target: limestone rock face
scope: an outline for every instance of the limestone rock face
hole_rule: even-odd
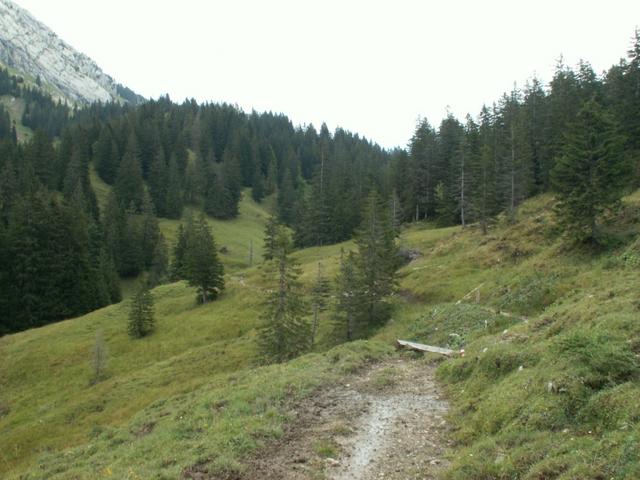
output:
[[[117,85],[112,78],[104,73],[93,60],[72,48],[46,26],[35,19],[32,15],[9,0],[0,0],[0,62],[24,74],[35,78],[40,77],[41,81],[54,89],[53,95],[74,103],[89,103],[100,101],[120,100]]]

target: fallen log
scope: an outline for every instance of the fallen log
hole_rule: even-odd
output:
[[[433,346],[398,339],[397,344],[398,348],[403,348],[412,350],[416,351],[436,353],[448,356],[452,355],[454,352],[454,350]]]

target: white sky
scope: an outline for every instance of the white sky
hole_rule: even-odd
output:
[[[167,92],[175,102],[188,98],[235,103],[246,110],[285,112],[296,124],[313,123],[317,128],[324,120],[332,131],[337,125],[365,136],[386,147],[406,146],[419,116],[426,117],[436,126],[449,110],[461,119],[469,112],[476,116],[483,103],[490,103],[512,88],[514,80],[521,85],[536,72],[544,82],[550,81],[556,60],[562,54],[569,65],[575,65],[581,58],[590,61],[598,74],[625,56],[635,27],[640,23],[640,0],[445,1],[391,0],[384,1],[232,0],[223,1],[195,0],[15,0],[75,48],[93,58],[105,72],[142,95],[155,98]]]

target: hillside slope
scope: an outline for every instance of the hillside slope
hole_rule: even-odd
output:
[[[283,425],[296,419],[291,409],[299,398],[340,381],[366,363],[390,355],[392,342],[399,337],[465,350],[465,356],[448,360],[426,357],[422,361],[439,363],[438,374],[451,399],[454,447],[446,479],[520,478],[638,478],[640,474],[640,367],[639,262],[640,192],[625,199],[625,208],[608,222],[619,243],[606,252],[570,250],[557,233],[551,211],[552,197],[538,197],[521,206],[515,225],[501,218],[486,237],[473,228],[435,229],[421,223],[403,231],[402,244],[422,254],[400,271],[400,288],[393,320],[371,339],[332,348],[329,317],[324,317],[317,351],[287,364],[256,368],[254,341],[260,310],[262,280],[259,268],[238,269],[227,276],[227,291],[217,303],[196,306],[192,289],[181,283],[155,288],[158,333],[138,342],[126,337],[126,304],[114,305],[83,317],[0,339],[0,472],[9,478],[155,478],[212,478],[225,474],[235,478],[253,452],[282,435]],[[344,244],[304,250],[296,254],[303,265],[303,281],[309,286],[319,260],[324,262],[329,273],[334,273]],[[91,351],[96,331],[102,329],[109,353],[107,380],[91,386]]]

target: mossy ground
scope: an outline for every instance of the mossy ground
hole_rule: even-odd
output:
[[[402,233],[402,244],[423,254],[402,269],[393,320],[367,340],[333,348],[328,315],[323,320],[317,351],[284,365],[257,367],[254,342],[263,285],[259,266],[247,267],[248,258],[241,248],[253,237],[258,248],[266,211],[245,197],[237,222],[211,222],[219,245],[229,245],[227,290],[220,300],[205,306],[196,305],[194,292],[182,282],[155,288],[157,331],[149,338],[133,341],[126,336],[126,301],[79,318],[0,339],[0,476],[30,478],[176,478],[188,471],[239,472],[247,455],[281,433],[291,402],[324,384],[338,381],[343,374],[390,352],[392,342],[399,337],[465,350],[464,356],[441,362],[437,375],[450,391],[455,444],[448,479],[640,478],[640,299],[638,231],[640,212],[640,192],[626,198],[623,211],[611,215],[606,228],[615,240],[606,251],[571,247],[558,234],[551,212],[553,197],[541,196],[522,205],[515,225],[499,218],[486,237],[473,227],[436,229],[428,225],[411,226]],[[330,276],[336,271],[341,248],[349,248],[347,244],[298,251],[305,284],[309,285],[321,260]],[[91,350],[97,330],[102,330],[109,353],[105,380],[91,385]],[[169,240],[178,222],[161,222]],[[379,380],[392,386],[392,374]]]

